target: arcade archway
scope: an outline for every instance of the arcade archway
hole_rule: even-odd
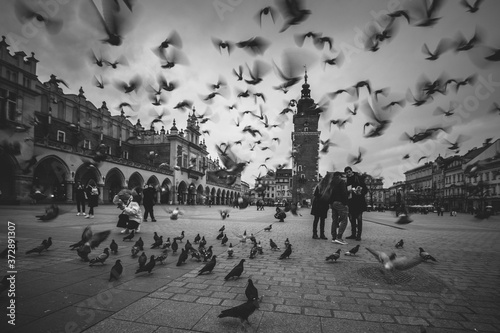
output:
[[[54,201],[59,202],[67,201],[67,179],[69,174],[69,170],[66,164],[62,160],[55,156],[48,156],[40,161],[34,170],[33,187],[38,189]]]
[[[8,204],[16,201],[15,180],[16,179],[15,172],[16,168],[16,164],[14,160],[10,155],[4,153],[0,155],[0,189],[1,191],[0,202]]]
[[[171,179],[166,178],[162,183],[160,190],[160,203],[165,204],[173,204],[174,199],[172,193],[172,184],[170,180]]]
[[[105,181],[103,191],[103,198],[104,202],[111,202],[116,194],[123,188],[124,188],[125,178],[122,172],[118,168],[114,168],[108,171]]]

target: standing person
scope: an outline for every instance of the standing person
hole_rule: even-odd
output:
[[[88,184],[86,190],[86,192],[88,200],[89,212],[86,218],[94,218],[94,207],[97,207],[100,193],[100,191],[95,182],[92,178]]]
[[[153,206],[155,205],[156,201],[156,192],[152,184],[148,184],[144,190],[143,191],[143,196],[144,214],[143,221],[146,222],[148,217],[148,213],[151,216],[152,222],[156,222],[156,220],[154,216]]]
[[[351,235],[345,239],[356,239],[357,241],[361,241],[362,227],[362,214],[366,209],[366,204],[365,195],[367,194],[368,190],[363,178],[358,174],[353,172],[351,167],[347,166],[344,170],[346,174],[347,178],[347,188],[349,195],[348,203],[349,209],[349,218],[351,225]]]
[[[122,210],[122,212],[119,216],[117,227],[125,228],[120,232],[128,234],[130,230],[135,230],[136,233],[140,232],[140,227],[142,220],[142,215],[141,211],[140,206],[135,200],[137,199],[137,193],[133,190],[124,189],[119,192],[113,199],[113,203],[117,204],[118,208]]]
[[[347,219],[349,211],[348,204],[348,194],[346,184],[342,177],[342,173],[337,171],[333,173],[333,178],[330,184],[330,188],[331,192],[330,199],[332,211],[332,224],[331,228],[332,242],[343,245],[347,245],[348,243],[344,241],[342,237],[347,225]]]
[[[333,173],[330,172],[326,174],[319,184],[315,187],[313,200],[312,201],[311,215],[315,216],[314,217],[313,224],[313,239],[327,239],[324,233],[325,224],[325,220],[328,214],[329,207],[331,194],[329,190],[330,188],[330,184],[333,178]],[[318,238],[318,221],[320,226],[320,235]]]
[[[75,193],[77,209],[77,216],[81,215],[86,216],[85,210],[86,210],[85,206],[85,202],[87,198],[87,195],[84,186],[80,183],[82,182],[78,181],[76,186]]]

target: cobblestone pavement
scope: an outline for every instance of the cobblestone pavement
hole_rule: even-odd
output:
[[[16,257],[15,306],[16,326],[9,325],[4,315],[0,323],[1,332],[189,332],[403,332],[478,332],[500,332],[500,258],[500,217],[478,220],[469,215],[447,216],[413,215],[414,223],[396,226],[394,216],[389,213],[365,213],[362,242],[350,241],[348,245],[333,244],[330,240],[312,240],[312,217],[307,209],[300,210],[302,216],[288,216],[283,224],[275,220],[272,206],[257,212],[253,206],[243,210],[232,210],[228,219],[222,220],[218,211],[221,207],[182,207],[184,214],[176,221],[170,220],[164,207],[155,207],[158,223],[144,222],[140,235],[146,243],[145,255],[160,254],[161,250],[149,249],[154,231],[165,238],[177,236],[183,231],[191,242],[197,233],[203,234],[219,260],[212,274],[197,276],[197,272],[204,264],[189,258],[184,266],[176,267],[178,255],[171,252],[163,265],[158,264],[151,274],[143,273],[134,275],[138,261],[130,256],[131,242],[124,242],[116,226],[117,212],[115,206],[106,205],[97,207],[95,220],[77,216],[74,206],[61,206],[62,215],[52,222],[38,222],[33,217],[45,208],[41,205],[1,207],[0,249],[5,248],[7,241],[7,220],[15,222],[19,247]],[[114,239],[119,245],[118,255],[112,255],[104,265],[88,266],[67,246],[79,240],[83,228],[90,223],[94,231],[112,229],[110,237],[90,255],[97,255]],[[403,256],[415,256],[420,246],[436,257],[438,262],[426,262],[408,271],[384,274],[366,246]],[[246,300],[244,292],[248,278],[252,278],[263,299],[258,310],[252,314],[244,329],[237,318],[217,318],[221,310],[241,304]],[[250,243],[240,243],[235,236],[246,231],[263,243],[264,254],[249,260]],[[228,258],[227,249],[215,239],[222,224],[226,226],[227,235],[234,246],[234,258]],[[224,281],[224,275],[244,257],[245,269],[240,279]],[[51,235],[54,245],[41,255],[24,253]],[[124,272],[119,281],[108,282],[110,269],[117,258],[122,260]],[[293,246],[293,252],[289,259],[278,260],[287,237]],[[340,249],[343,253],[337,262],[325,261],[325,257]],[[0,296],[0,304],[4,310],[11,300],[5,291]],[[361,243],[357,256],[345,256],[344,252]],[[281,247],[281,251],[271,251],[269,244],[270,237]],[[394,244],[404,238],[404,249],[395,249]],[[2,259],[3,275],[7,270],[7,259]],[[270,232],[263,231],[270,223],[273,227]]]

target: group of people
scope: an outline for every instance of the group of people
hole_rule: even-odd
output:
[[[325,223],[330,207],[332,210],[332,221],[331,230],[332,242],[343,245],[348,245],[343,237],[349,219],[351,226],[351,235],[345,238],[361,241],[362,229],[362,214],[366,209],[366,203],[365,196],[368,190],[363,178],[358,174],[353,171],[351,167],[348,166],[344,169],[346,180],[343,179],[343,174],[338,171],[331,173],[327,173],[320,183],[316,186],[312,203],[311,213],[314,217],[313,224],[313,239],[328,239],[325,234]],[[320,232],[318,233],[318,223]]]

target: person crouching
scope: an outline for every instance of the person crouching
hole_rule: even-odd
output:
[[[142,220],[142,213],[139,204],[136,200],[136,193],[131,190],[126,189],[120,191],[113,199],[113,203],[117,204],[118,208],[122,210],[122,212],[119,216],[117,227],[125,228],[120,233],[129,233],[130,230],[135,230],[136,234],[140,231],[140,227]]]

